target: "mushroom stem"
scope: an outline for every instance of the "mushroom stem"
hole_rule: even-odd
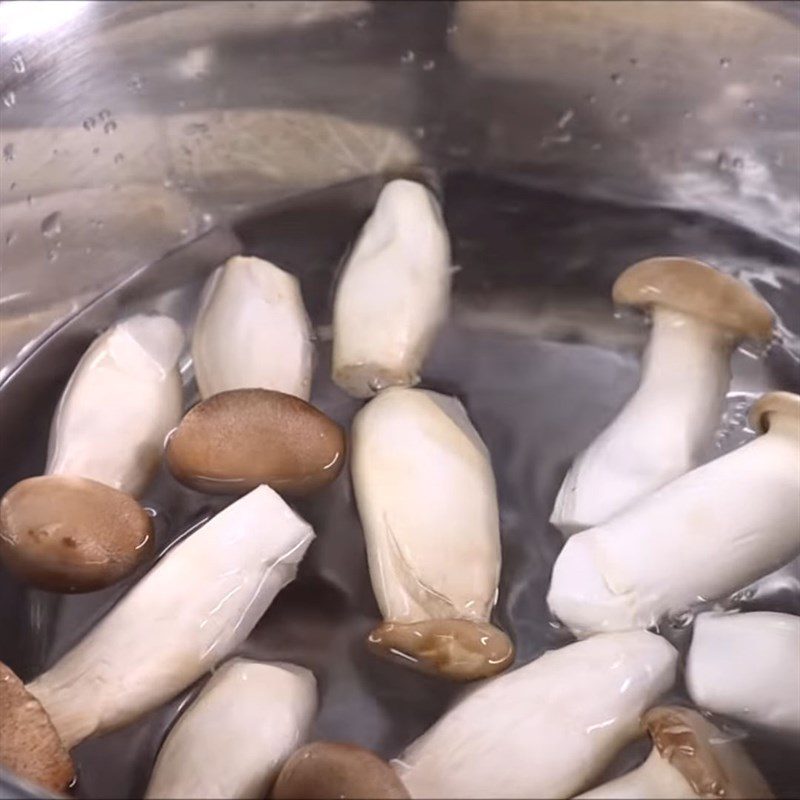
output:
[[[258,388],[278,391],[308,400],[310,394],[313,353],[310,322],[304,306],[298,279],[267,261],[254,257],[234,256],[214,272],[206,283],[192,338],[192,352],[195,373],[201,398],[206,399],[221,392],[239,389]]]
[[[451,273],[449,241],[438,203],[432,194],[420,184],[405,180],[393,180],[384,187],[346,263],[336,291],[333,326],[333,380],[354,397],[370,397],[381,389],[394,385],[413,385],[418,382],[420,368],[435,335],[447,312]]]
[[[370,648],[411,666],[462,680],[487,676],[510,665],[514,649],[507,637],[487,622],[497,595],[501,559],[497,499],[488,451],[457,400],[433,392],[394,387],[381,393],[357,414],[352,429],[352,473],[357,503],[364,530],[373,588],[385,621],[369,638]]]
[[[730,356],[735,340],[728,332],[708,322],[668,308],[655,308],[649,342],[643,358],[641,379],[637,390],[614,420],[574,462],[562,483],[550,521],[567,536],[604,522],[639,498],[699,465],[718,425],[730,379]]]
[[[622,776],[576,797],[575,800],[695,800],[697,795],[682,775],[663,759],[657,750],[653,749],[645,762],[637,768]]]
[[[46,474],[71,475],[92,479],[135,496],[141,495],[159,467],[165,436],[179,423],[182,407],[182,385],[176,363],[184,340],[178,324],[169,317],[136,315],[117,324],[95,340],[78,363],[61,398],[52,423]]]
[[[710,711],[789,733],[800,734],[800,664],[797,657],[800,652],[800,617],[777,612],[755,611],[731,614],[706,613],[698,615],[693,627],[693,637],[687,660],[686,677],[687,691],[695,704]]]
[[[234,658],[217,670],[194,701],[173,726],[160,749],[145,798],[243,798],[264,797],[284,762],[306,738],[316,710],[316,680],[309,670],[290,664],[270,664]]]
[[[117,729],[173,697],[231,653],[248,635],[281,589],[294,578],[299,561],[313,538],[313,530],[288,507],[275,492],[263,485],[241,498],[167,552],[154,568],[98,623],[80,643],[26,688],[44,707],[68,750],[89,736]]]
[[[677,653],[667,641],[646,631],[601,635],[549,652],[531,663],[486,682],[459,702],[393,763],[412,797],[427,798],[570,797],[597,777],[620,748],[638,734],[640,715],[674,683]]]
[[[554,566],[548,600],[551,611],[578,635],[601,631],[654,626],[665,615],[684,612],[697,602],[722,598],[793,559],[800,551],[800,503],[800,473],[796,467],[800,456],[800,396],[779,392],[762,396],[750,413],[754,425],[767,432],[733,452],[696,469],[640,501],[607,523],[569,538]]]

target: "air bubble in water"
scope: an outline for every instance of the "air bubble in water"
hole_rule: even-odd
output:
[[[6,235],[5,240],[5,244],[10,247],[16,239],[17,236],[15,231],[11,230]]]
[[[137,74],[133,74],[129,80],[128,85],[132,90],[137,91],[141,90],[144,84],[144,80],[141,76]]]
[[[403,64],[410,64],[414,62],[416,58],[416,55],[414,51],[409,49],[409,50],[404,51],[400,58],[400,62]]]
[[[736,157],[732,160],[731,165],[733,169],[740,170],[744,167],[744,160],[740,157]]]
[[[125,157],[123,153],[117,153],[114,157],[114,162],[115,164],[119,164],[123,162]]]
[[[214,216],[210,213],[204,212],[201,217],[202,224],[207,228],[211,227],[214,222]]]
[[[772,76],[772,82],[777,86],[781,86],[783,82],[783,77],[781,74],[777,73]]]
[[[730,169],[731,165],[731,160],[729,155],[726,152],[722,151],[718,155],[716,161],[716,165],[718,169],[722,170],[726,170]]]
[[[6,108],[10,108],[14,106],[16,102],[16,94],[12,89],[3,94],[2,99],[2,103]]]
[[[82,124],[84,129],[88,131],[92,130],[96,125],[96,121],[94,117],[87,117]]]
[[[93,151],[93,155],[98,155],[100,152],[100,148],[98,147],[94,147],[92,153]]]
[[[100,111],[98,115],[100,120],[103,121],[110,120],[111,116],[110,109],[105,108]]]
[[[47,252],[46,256],[48,261],[53,262],[58,259],[58,254],[56,250],[52,249]]]
[[[413,132],[415,137],[420,140],[425,138],[426,134],[425,127],[419,126],[414,128]]]
[[[622,125],[629,123],[631,118],[629,112],[621,111],[616,114],[616,118]]]
[[[610,76],[611,81],[616,85],[620,85],[624,82],[623,76],[619,73],[612,73]]]
[[[436,66],[436,63],[434,59],[428,59],[423,63],[422,68],[426,72],[434,70]]]
[[[13,161],[15,153],[15,147],[13,143],[7,143],[3,148],[2,153],[4,161],[9,162]]]
[[[719,66],[723,69],[727,69],[731,64],[731,59],[728,57],[722,57],[719,61]]]
[[[574,110],[571,108],[564,111],[558,120],[557,125],[558,128],[563,130],[570,122],[574,118],[575,114]]]
[[[26,64],[24,58],[22,54],[19,52],[12,56],[11,61],[12,67],[14,72],[18,74],[24,74],[26,71]]]
[[[103,130],[107,134],[111,133],[117,129],[117,125],[115,121],[109,119],[104,125]]]
[[[694,614],[691,612],[685,612],[670,619],[670,626],[675,629],[684,629],[689,627],[694,620]]]
[[[42,235],[46,238],[51,239],[57,236],[61,233],[61,217],[60,212],[56,211],[46,216],[42,221],[40,227]]]

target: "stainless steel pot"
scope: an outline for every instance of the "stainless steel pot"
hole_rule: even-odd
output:
[[[325,326],[332,270],[375,195],[374,175],[414,172],[449,197],[457,263],[465,269],[457,284],[456,322],[444,334],[426,379],[464,393],[502,453],[504,428],[495,423],[485,383],[511,380],[499,365],[470,373],[465,357],[528,362],[530,342],[587,342],[628,352],[624,359],[576,353],[545,362],[551,390],[574,394],[567,382],[585,378],[598,404],[563,431],[559,447],[529,420],[530,444],[549,454],[529,479],[536,500],[529,509],[510,488],[504,507],[506,528],[536,530],[527,547],[509,532],[505,544],[528,565],[503,579],[529,597],[524,607],[502,608],[528,661],[550,643],[542,592],[558,541],[543,521],[565,461],[622,400],[635,381],[634,349],[642,332],[620,333],[610,318],[606,289],[613,276],[637,256],[672,250],[703,256],[753,282],[782,316],[781,340],[761,366],[742,360],[733,389],[741,393],[774,385],[797,390],[800,352],[800,12],[793,2],[403,2],[82,2],[0,3],[0,254],[0,433],[3,458],[0,489],[41,466],[49,409],[86,338],[124,306],[153,304],[187,318],[204,272],[242,244],[287,264],[301,275],[312,317]],[[60,601],[20,587],[0,576],[0,656],[27,678],[41,669],[113,601],[115,593]],[[348,701],[362,721],[354,737],[387,753],[432,719],[452,694],[425,679],[380,675],[370,687],[395,723],[380,723],[331,672],[327,682],[343,692],[323,710],[322,732],[336,733]],[[348,573],[342,553],[359,552],[358,526],[346,491],[304,511],[324,530],[331,507],[347,521],[347,544],[324,543],[309,573],[334,592],[350,579],[358,588],[342,594],[344,629],[374,613],[362,568]],[[87,752],[94,769],[79,788],[89,796],[134,796],[142,791],[141,772],[159,741],[145,726]],[[345,422],[354,409],[320,376],[315,401]],[[294,627],[289,604],[264,643],[283,656]],[[163,537],[199,510],[164,499]],[[118,760],[126,749],[138,749],[134,766],[114,762],[116,781],[100,776],[97,765],[111,751]],[[293,599],[310,631],[315,623],[306,601],[322,589],[313,582]],[[0,774],[0,797],[27,796],[11,776]],[[785,744],[760,743],[766,762],[782,760]],[[776,766],[780,792],[790,792],[800,779]],[[423,700],[403,717],[397,700],[415,691]],[[515,356],[492,336],[521,336]],[[796,579],[778,605],[797,608]],[[321,659],[319,642],[303,651],[310,662]],[[175,705],[154,723],[163,732]],[[513,391],[540,391],[523,383]]]

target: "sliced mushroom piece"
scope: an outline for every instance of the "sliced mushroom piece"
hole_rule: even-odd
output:
[[[381,389],[395,385],[409,386],[418,383],[420,369],[435,336],[447,313],[451,273],[449,240],[438,203],[433,195],[422,185],[408,180],[393,180],[384,187],[346,263],[336,290],[333,325],[333,380],[353,397],[370,397]]]
[[[309,494],[331,483],[341,471],[345,458],[345,435],[341,427],[320,411],[300,398],[285,393],[260,389],[243,389],[217,394],[191,408],[169,439],[166,449],[166,461],[171,472],[180,482],[196,490],[213,494],[241,494],[264,483],[285,495],[297,496]]]
[[[643,359],[640,386],[609,426],[575,460],[561,486],[550,521],[568,535],[604,523],[636,501],[701,464],[718,425],[730,381],[730,355],[743,338],[764,342],[771,338],[774,316],[768,305],[742,283],[701,262],[682,258],[653,258],[633,265],[621,274],[612,288],[615,303],[647,309],[652,317],[652,331]]]
[[[368,636],[369,648],[412,667],[462,681],[485,677],[507,668],[513,660],[513,645],[506,635],[489,624],[490,612],[496,600],[501,561],[496,489],[488,452],[459,401],[430,391],[392,387],[368,403],[357,415],[352,426],[352,473],[356,499],[365,535],[373,589],[386,622]]]
[[[226,663],[213,674],[198,696],[172,727],[159,752],[145,797],[177,799],[192,798],[218,798],[231,800],[265,796],[283,763],[307,737],[317,706],[316,680],[309,670],[291,664],[265,663],[241,659],[235,659]]]
[[[618,750],[638,734],[640,715],[674,684],[677,656],[675,649],[664,639],[648,632],[639,631],[616,634],[602,634],[547,653],[533,662],[483,684],[459,702],[393,763],[412,798],[569,798],[599,776]]]
[[[263,485],[237,501],[173,547],[71,651],[26,687],[47,712],[65,747],[69,750],[88,737],[115,730],[169,700],[230,654],[249,634],[279,591],[294,578],[299,562],[314,536],[311,527],[296,515],[275,492]]]
[[[234,256],[212,274],[205,287],[192,338],[192,353],[195,373],[201,398],[206,399],[220,392],[250,388],[261,388],[282,392],[308,400],[310,394],[313,363],[313,348],[310,322],[303,303],[298,279],[268,261],[253,257]]]
[[[698,615],[693,626],[693,637],[687,660],[686,685],[693,702],[702,708],[750,723],[794,734],[800,733],[800,617],[776,612],[754,611],[745,613],[724,614],[708,612]]]
[[[42,589],[61,592],[85,592],[100,589],[121,579],[153,556],[155,544],[151,518],[134,499],[127,494],[93,480],[65,475],[52,475],[26,479],[13,486],[0,501],[0,558],[7,568],[29,583]]]
[[[579,796],[580,800],[622,799],[641,800],[689,800],[725,798],[732,800],[759,800],[773,797],[768,785],[742,746],[721,731],[696,711],[676,706],[664,706],[652,709],[643,716],[643,725],[651,737],[654,747],[646,762],[631,772]]]
[[[410,796],[390,765],[370,750],[350,744],[320,741],[302,747],[289,758],[283,767],[275,783],[271,796],[275,800],[404,800]]]
[[[764,434],[736,450],[698,468],[638,502],[606,524],[570,537],[554,565],[548,601],[551,611],[578,635],[607,630],[620,630],[655,625],[663,616],[682,613],[698,602],[722,598],[791,561],[800,551],[800,469],[800,396],[778,391],[762,396],[751,409],[751,423]]]
[[[73,475],[92,479],[137,497],[141,495],[160,465],[165,437],[179,422],[182,410],[182,385],[176,361],[183,346],[183,334],[175,321],[165,316],[136,315],[117,324],[95,340],[77,365],[60,400],[51,428],[47,473]]]

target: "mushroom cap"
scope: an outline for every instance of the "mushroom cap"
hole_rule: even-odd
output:
[[[65,475],[51,475],[26,479],[13,486],[0,501],[0,558],[9,569],[39,588],[62,592],[84,592],[99,589],[120,580],[154,553],[154,541],[151,518],[130,495],[90,479]]]
[[[675,706],[663,706],[651,709],[643,717],[642,721],[661,757],[678,770],[700,798],[727,798],[731,800],[756,800],[773,797],[768,785],[741,745],[725,737],[716,727],[698,712],[687,708]]]
[[[47,789],[57,792],[64,791],[76,777],[73,763],[47,713],[37,699],[28,692],[22,682],[9,667],[0,662],[0,763],[20,777],[34,782]]]
[[[514,645],[506,634],[491,624],[462,619],[430,619],[417,622],[407,623],[387,621],[373,630],[368,637],[367,644],[370,651],[423,672],[461,681],[475,680],[497,674],[510,666],[514,658]]]
[[[752,405],[748,417],[750,426],[764,434],[769,428],[769,419],[772,414],[779,415],[786,415],[800,421],[800,395],[783,391],[765,393]]]
[[[410,797],[402,782],[388,763],[369,750],[352,744],[320,741],[309,744],[296,751],[285,763],[275,782],[271,796],[276,800],[327,800],[331,798],[342,798],[346,800],[403,800]]]
[[[638,262],[621,273],[614,283],[612,294],[614,303],[648,308],[658,304],[702,319],[729,331],[739,337],[765,341],[771,338],[775,316],[769,306],[743,283],[697,260],[674,257],[659,257]]]

